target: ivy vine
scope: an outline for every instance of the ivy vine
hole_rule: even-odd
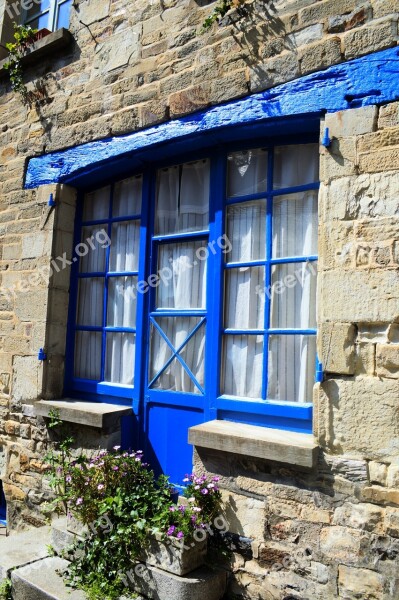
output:
[[[218,4],[216,5],[211,13],[204,21],[201,28],[200,33],[203,33],[209,30],[215,22],[220,24],[222,20],[229,11],[234,8],[240,8],[242,5],[246,4],[247,0],[219,0]]]
[[[23,80],[23,72],[21,60],[26,53],[27,49],[35,42],[37,30],[32,28],[29,26],[14,24],[14,38],[15,42],[7,43],[6,47],[9,52],[9,57],[7,63],[3,66],[9,73],[12,90],[17,93],[19,93],[24,104],[30,104],[31,100],[30,95]]]

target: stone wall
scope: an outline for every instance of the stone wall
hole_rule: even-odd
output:
[[[8,502],[10,523],[13,528],[42,523],[40,505],[48,496],[41,462],[49,440],[43,420],[36,418],[32,404],[38,398],[62,397],[69,273],[68,268],[49,276],[50,260],[71,252],[76,193],[65,186],[23,190],[26,158],[108,136],[126,133],[288,81],[337,63],[398,44],[398,8],[396,0],[278,0],[253,6],[254,14],[228,25],[198,36],[197,31],[214,4],[201,0],[132,0],[90,0],[74,2],[70,29],[75,39],[71,46],[26,68],[28,88],[40,88],[40,103],[31,107],[23,106],[4,76],[0,83],[0,278],[0,472]],[[326,374],[325,382],[315,387],[315,433],[322,448],[318,466],[310,473],[279,465],[197,451],[196,466],[221,475],[225,496],[233,509],[228,516],[244,550],[232,560],[231,598],[327,598],[398,599],[399,507],[399,301],[398,294],[399,102],[384,106],[370,107],[325,116],[333,145],[321,150],[319,324],[319,351]],[[45,366],[37,361],[37,351],[44,345],[49,353]],[[48,209],[49,193],[55,194],[57,211]]]

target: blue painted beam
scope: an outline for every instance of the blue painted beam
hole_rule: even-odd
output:
[[[74,183],[79,173],[90,171],[110,161],[170,142],[193,138],[201,134],[214,134],[221,130],[262,123],[296,115],[312,115],[393,101],[399,98],[399,48],[392,48],[350,61],[278,86],[272,89],[237,100],[179,119],[173,120],[127,135],[91,142],[65,150],[30,159],[26,175],[25,188],[34,188],[44,184],[63,182]]]

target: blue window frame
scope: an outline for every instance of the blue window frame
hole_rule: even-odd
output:
[[[316,323],[315,300],[317,243],[318,146],[303,138],[294,144],[241,144],[236,148],[229,146],[184,156],[185,163],[177,160],[152,165],[135,177],[141,181],[140,211],[114,212],[120,182],[113,182],[101,190],[82,194],[78,211],[76,245],[96,236],[104,227],[109,241],[99,270],[87,269],[89,259],[75,255],[71,291],[66,388],[69,393],[97,400],[105,397],[118,402],[133,402],[137,415],[144,414],[140,406],[146,402],[186,407],[201,412],[200,421],[217,418],[300,431],[311,431],[312,409],[311,394],[316,364]],[[182,293],[165,290],[157,275],[168,263],[173,264],[173,255],[191,258],[194,270],[203,269],[194,282],[198,292],[195,301],[175,301]],[[209,192],[197,213],[197,222],[186,227],[181,219],[186,200],[182,191],[182,179],[193,164],[203,166],[203,171],[193,189],[206,177]],[[135,268],[113,268],[112,254],[121,224],[139,223],[140,233],[134,242],[137,248]],[[126,281],[130,278],[135,292],[135,323],[110,321],[116,299],[111,289],[117,281],[126,297]],[[130,360],[129,378],[123,381],[109,376],[109,341],[114,336],[135,338],[134,353],[122,354],[123,341],[115,347],[120,364]],[[95,343],[88,339],[97,340],[96,365],[87,377],[79,364]],[[160,203],[160,176],[167,172],[168,186],[176,191],[166,199],[167,211]],[[81,305],[84,298],[98,309],[88,311]],[[88,218],[90,202],[100,212]],[[252,294],[250,303],[243,302],[248,292]],[[206,255],[201,268],[197,258]],[[168,209],[173,219],[167,224]],[[161,212],[165,223],[159,225]],[[133,239],[128,231],[125,239]],[[131,303],[126,310],[134,310]]]
[[[68,29],[69,23],[72,0],[31,0],[31,6],[25,12],[23,19],[24,24],[39,30],[45,28],[54,31],[63,27]]]

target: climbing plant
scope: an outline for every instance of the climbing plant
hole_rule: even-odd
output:
[[[216,21],[219,25],[222,20],[229,11],[234,8],[240,8],[244,5],[248,3],[248,0],[219,0],[219,1],[210,14],[204,21],[201,28],[200,32],[202,33],[210,29]]]
[[[14,24],[14,42],[6,44],[6,47],[9,52],[9,57],[7,63],[3,66],[9,73],[11,84],[13,91],[19,93],[24,104],[30,104],[30,95],[23,80],[23,71],[21,61],[22,57],[26,54],[28,47],[34,43],[36,34],[38,30],[34,29],[29,26]]]

